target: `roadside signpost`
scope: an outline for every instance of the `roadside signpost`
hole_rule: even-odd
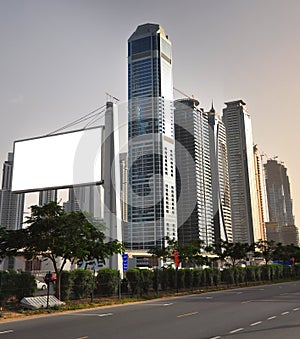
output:
[[[128,255],[127,253],[123,253],[122,255],[123,263],[123,271],[127,271],[128,269]]]

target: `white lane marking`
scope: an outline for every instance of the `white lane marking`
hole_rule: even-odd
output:
[[[231,334],[244,330],[244,328],[240,328],[233,330],[229,332]]]
[[[15,332],[12,330],[8,330],[0,332],[0,334],[5,334]]]
[[[99,318],[100,317],[112,316],[114,314],[112,313],[105,313],[103,314],[98,314]]]
[[[293,309],[293,311],[298,311],[299,309],[300,308],[297,308]]]
[[[272,316],[267,319],[267,320],[271,320],[276,318],[278,316]]]
[[[102,317],[111,316],[114,314],[112,313],[111,313],[95,314],[97,313],[93,314],[91,313],[69,313],[71,314],[67,314],[65,315],[74,316],[93,316]]]
[[[243,301],[242,304],[251,303],[253,301],[251,300],[247,301]]]
[[[170,306],[174,304],[172,303],[164,303],[166,304],[158,303],[154,304],[156,303],[144,303],[139,305],[140,306]]]
[[[180,314],[182,315],[177,315],[177,318],[185,317],[195,315],[199,313],[200,312],[190,312],[192,313]]]
[[[262,323],[262,321],[260,321],[250,324],[250,326],[255,326]]]
[[[222,337],[220,336],[216,336],[211,338],[209,339],[218,339]]]
[[[277,299],[279,300],[275,299],[259,299],[261,300],[256,300],[256,302],[282,302],[282,299]]]
[[[281,313],[281,315],[285,315],[290,313],[288,311],[286,312]]]

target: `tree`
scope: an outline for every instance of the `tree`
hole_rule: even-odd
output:
[[[253,254],[257,257],[261,257],[261,255],[264,259],[266,264],[267,265],[269,261],[273,260],[274,254],[276,250],[277,246],[276,247],[275,241],[271,240],[264,240],[260,239],[259,241],[255,243],[255,247],[259,250]]]
[[[178,250],[179,260],[183,265],[194,267],[196,265],[200,266],[208,263],[207,255],[204,255],[204,251],[206,250],[203,245],[203,241],[199,240],[189,244],[179,244],[176,240],[166,237],[167,245],[163,248],[156,246],[149,250],[148,252],[158,259],[162,259],[165,262],[174,262],[174,252]]]
[[[253,250],[253,246],[246,243],[242,243],[238,242],[233,243],[226,241],[221,240],[221,241],[215,244],[214,247],[214,251],[217,256],[221,259],[225,260],[226,259],[230,259],[232,267],[235,267],[238,261],[242,260],[247,258],[247,254]]]
[[[38,255],[48,258],[52,263],[57,277],[56,290],[56,295],[60,300],[60,282],[61,274],[68,260],[73,264],[80,260],[91,260],[96,259],[103,262],[112,255],[123,251],[123,246],[117,241],[105,242],[105,236],[103,232],[103,226],[94,222],[91,224],[82,212],[76,212],[66,213],[63,208],[56,202],[51,202],[43,206],[31,206],[31,215],[25,223],[28,227],[20,230],[12,231],[2,231],[0,245],[0,256],[3,257],[7,255],[22,255],[29,260],[34,258]]]
[[[288,262],[293,257],[296,263],[300,261],[300,249],[299,247],[292,244],[286,245],[281,244],[283,243],[278,243],[276,246],[274,253],[274,259],[277,260],[281,260],[285,262]]]
[[[178,245],[177,241],[168,237],[164,237],[167,242],[167,246],[162,247],[158,246],[155,246],[147,251],[150,255],[151,253],[154,258],[163,260],[163,262],[173,262],[174,260],[174,250],[176,250],[178,249]]]
[[[168,257],[168,251],[164,248],[159,247],[161,246],[156,246],[147,251],[149,252],[148,253],[152,255],[157,261],[160,260],[166,261]]]
[[[180,260],[185,266],[192,267],[206,265],[208,264],[208,259],[206,255],[203,254],[208,251],[207,250],[204,246],[204,242],[202,240],[198,240],[193,242],[192,243],[179,246],[178,250],[179,252]]]

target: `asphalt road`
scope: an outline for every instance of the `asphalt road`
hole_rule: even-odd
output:
[[[280,339],[285,338],[293,339],[300,338],[300,282],[287,283],[214,292],[188,296],[157,300],[111,307],[100,308],[86,311],[80,311],[8,322],[0,324],[0,339],[96,339],[100,338],[115,339],[166,339],[239,338],[259,339],[264,338]]]

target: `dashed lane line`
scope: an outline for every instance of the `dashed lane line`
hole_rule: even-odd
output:
[[[200,313],[198,312],[191,312],[189,313],[178,315],[177,314],[177,318],[179,318],[195,315]]]
[[[236,333],[240,331],[244,330],[244,328],[240,328],[233,330],[229,332],[231,334]]]
[[[111,316],[114,314],[112,313],[104,313],[100,314],[92,313],[69,313],[71,314],[67,314],[65,315],[74,316],[89,316],[87,317],[91,316],[91,317],[93,316],[96,317],[94,316],[99,317],[104,317]]]
[[[0,334],[6,334],[14,332],[13,330],[7,330],[5,331],[1,331]]]
[[[159,303],[144,303],[139,306],[162,306],[166,307],[164,306],[170,306],[174,304],[172,303],[163,303],[165,304]]]
[[[240,328],[233,330],[229,332],[229,334],[233,334],[241,331],[245,329],[243,328]],[[256,322],[249,325],[250,326],[256,326],[262,323],[264,321],[258,321]],[[272,320],[278,317],[276,316],[271,316],[266,319],[268,320]],[[281,315],[286,315],[290,313],[289,311],[285,311],[287,312],[282,312]],[[222,337],[220,336],[216,336],[211,338],[209,339],[218,339]],[[300,308],[294,308],[293,311],[296,311],[300,310]],[[248,303],[246,302],[248,301],[244,302],[242,303]],[[250,301],[249,301],[247,302],[252,302]]]
[[[112,316],[114,314],[112,313],[106,313],[104,314],[98,314],[99,318],[100,317]]]

